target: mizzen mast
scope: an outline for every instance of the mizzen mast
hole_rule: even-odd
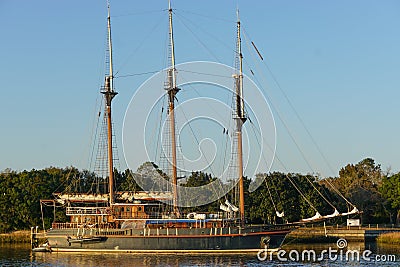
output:
[[[169,104],[168,108],[170,119],[171,144],[172,154],[172,169],[173,203],[173,211],[175,216],[179,217],[178,201],[177,182],[177,152],[176,145],[175,122],[175,117],[174,110],[175,106],[174,103],[176,94],[181,89],[177,88],[176,81],[175,57],[174,46],[173,30],[172,15],[172,10],[170,0],[169,3],[169,32],[170,46],[171,60],[169,69],[167,71],[167,84],[166,89],[168,94],[169,100]]]
[[[105,83],[101,91],[104,96],[106,106],[105,110],[107,118],[107,135],[108,157],[108,161],[109,183],[109,201],[110,205],[114,205],[114,190],[113,155],[112,132],[111,103],[113,99],[118,93],[114,91],[113,82],[113,68],[112,51],[111,30],[110,7],[108,3],[107,29],[108,31],[108,53],[109,61],[108,59],[109,69],[109,73],[105,77]]]
[[[247,118],[244,107],[243,88],[243,79],[242,60],[243,58],[241,48],[241,34],[239,14],[239,10],[237,10],[237,33],[236,56],[236,72],[233,76],[235,80],[235,115],[234,119],[236,122],[236,133],[238,154],[237,155],[237,161],[239,184],[239,197],[240,219],[242,226],[245,222],[244,199],[244,189],[243,166],[243,159],[242,136],[242,127],[245,122]]]

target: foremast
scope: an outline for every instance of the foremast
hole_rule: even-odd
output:
[[[176,95],[180,89],[177,87],[176,82],[175,56],[174,45],[173,31],[172,10],[170,0],[169,1],[169,34],[171,59],[169,68],[167,71],[167,86],[166,88],[169,100],[168,104],[168,108],[170,119],[170,123],[172,159],[172,179],[173,201],[173,212],[176,217],[180,217],[178,205],[177,174],[177,150],[176,145],[175,122],[175,113],[174,115],[175,104],[174,103]]]
[[[101,92],[104,96],[105,102],[105,109],[107,121],[107,133],[108,161],[108,165],[109,187],[109,203],[111,207],[114,203],[115,198],[114,195],[114,178],[113,155],[112,132],[112,110],[111,103],[113,99],[118,93],[114,91],[113,80],[113,65],[112,50],[111,29],[110,6],[108,2],[107,30],[108,48],[107,46],[109,60],[108,61],[109,74],[105,76],[105,83],[102,88]]]
[[[242,125],[246,122],[247,118],[244,107],[243,88],[243,77],[242,60],[243,58],[241,48],[241,30],[240,26],[239,10],[237,10],[237,33],[236,56],[236,72],[233,76],[235,80],[235,114],[234,119],[236,123],[237,153],[237,161],[239,184],[239,199],[240,221],[243,227],[245,220],[244,195],[244,189],[243,166],[243,159],[242,136]]]

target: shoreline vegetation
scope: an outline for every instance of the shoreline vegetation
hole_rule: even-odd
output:
[[[6,233],[0,234],[0,244],[5,243],[29,243],[31,242],[30,235],[30,230],[20,230],[18,231],[13,232],[9,233]]]
[[[395,245],[400,245],[400,232],[394,232],[392,233],[387,233],[380,235],[377,239],[377,243],[381,243]]]
[[[298,222],[302,219],[315,216],[316,212],[323,215],[348,212],[355,206],[361,213],[351,218],[359,218],[362,225],[380,225],[385,224],[400,225],[400,173],[392,174],[382,171],[380,165],[369,157],[356,164],[348,164],[340,170],[337,177],[321,177],[317,175],[309,174],[274,172],[256,174],[254,178],[244,177],[246,200],[245,207],[246,219],[249,224],[284,224],[288,222]],[[33,226],[41,225],[40,229],[49,229],[53,222],[67,222],[71,219],[66,214],[64,208],[57,208],[53,205],[41,205],[40,199],[54,200],[54,193],[74,194],[78,192],[86,192],[107,193],[107,188],[102,186],[94,188],[94,183],[106,183],[106,178],[98,176],[93,172],[72,167],[62,168],[50,167],[41,170],[17,171],[6,169],[0,172],[0,229],[0,233],[11,233],[16,230],[29,229]],[[121,171],[115,170],[115,185],[118,191],[136,192],[144,190],[138,184],[155,191],[161,191],[166,190],[145,177],[150,175],[167,177],[154,162],[145,162],[134,172],[128,169]],[[180,185],[186,187],[201,187],[220,179],[209,174],[200,171],[191,173]],[[213,213],[220,212],[220,200],[216,200],[203,206],[182,208],[182,214],[193,212],[206,212]],[[5,240],[30,240],[29,234],[14,234],[17,236],[2,234],[0,238],[0,242],[9,242]],[[328,218],[327,225],[347,225],[345,216]],[[201,203],[207,203],[207,197],[214,196],[216,189],[201,196]],[[256,181],[259,185],[257,190],[250,192],[251,181]],[[233,199],[235,190],[231,189],[226,195],[226,199]],[[199,201],[198,196],[189,196],[189,200]],[[227,182],[221,181],[220,186],[232,186]],[[284,212],[285,218],[277,216],[278,212]]]

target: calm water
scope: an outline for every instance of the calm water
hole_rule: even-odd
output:
[[[256,255],[203,256],[183,255],[168,255],[156,256],[148,255],[144,256],[128,254],[105,254],[97,253],[93,254],[85,253],[31,253],[29,247],[25,245],[0,245],[0,266],[226,266],[321,266],[400,266],[400,246],[378,246],[373,243],[349,243],[345,249],[339,250],[335,244],[292,245],[287,245],[282,248],[287,253],[281,258],[286,258],[287,262],[277,259],[275,254],[271,262],[270,258],[264,261],[260,261]],[[288,254],[293,250],[299,251],[299,257],[304,250],[312,250],[316,252],[317,258],[316,262],[312,260],[296,261],[290,260]],[[359,261],[345,258],[346,249],[359,251],[361,255],[364,250],[371,250],[370,261],[365,260],[361,256]],[[338,251],[337,255],[338,259],[342,250],[342,259],[331,260],[327,254],[320,258],[323,260],[318,260],[323,250],[329,250],[329,247]],[[395,262],[378,262],[374,261],[377,255],[388,258],[395,256]],[[296,252],[292,252],[293,259],[295,259]],[[336,254],[331,254],[332,258]]]

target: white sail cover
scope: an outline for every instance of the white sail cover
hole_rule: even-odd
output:
[[[354,206],[352,210],[350,212],[342,213],[341,215],[343,216],[355,214],[359,212],[359,210]]]
[[[284,213],[284,211],[280,213],[277,211],[276,212],[277,217],[281,218],[285,216]]]
[[[225,203],[232,211],[237,212],[239,209],[228,201],[227,199],[225,202]]]
[[[321,218],[322,218],[322,217],[318,211],[317,211],[315,215],[313,217],[302,219],[299,221],[305,222],[310,221],[317,220]]]
[[[336,208],[335,211],[331,214],[323,216],[321,217],[326,218],[332,218],[340,215],[340,214],[337,210]]]

